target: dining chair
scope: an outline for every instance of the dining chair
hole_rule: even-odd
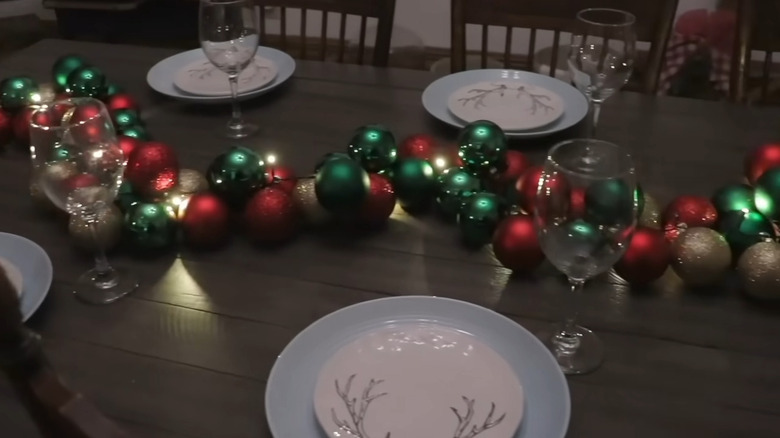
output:
[[[386,67],[388,63],[395,10],[395,0],[259,0],[262,44],[276,46],[286,52],[295,51],[290,42],[298,41],[297,53],[291,55],[306,60],[310,54],[309,42],[313,40],[307,37],[310,32],[309,26],[316,28],[318,24],[309,22],[310,17],[315,20],[319,18],[318,46],[312,58],[322,61],[330,59],[343,63],[351,61],[361,65],[365,63],[367,48],[373,47],[370,64],[379,67]],[[347,59],[347,31],[352,17],[359,17],[359,38],[356,56],[354,60]],[[337,54],[335,58],[328,58],[328,49],[332,49],[334,42],[329,36],[329,23],[332,16],[338,16],[338,39],[335,47]],[[292,16],[293,12],[300,17],[298,24],[298,35],[292,36],[288,33],[288,15]],[[369,19],[376,20],[376,37],[372,45],[367,40],[367,24]],[[267,30],[272,21],[279,19],[279,33],[269,38]]]
[[[518,28],[530,30],[524,69],[532,70],[539,31],[551,31],[553,35],[549,72],[550,76],[555,76],[560,50],[568,50],[560,47],[561,34],[576,30],[576,13],[585,8],[609,8],[625,10],[635,15],[637,20],[636,27],[638,41],[649,43],[650,47],[645,60],[640,59],[640,67],[628,87],[647,93],[655,93],[664,54],[679,0],[491,0],[488,6],[484,0],[451,0],[451,44],[452,72],[464,70],[467,49],[466,36],[469,25],[481,26],[481,62],[484,69],[488,58],[488,36],[490,27],[503,27],[505,34],[503,60],[505,68],[511,68],[513,31]]]
[[[738,19],[735,49],[736,53],[732,58],[731,75],[731,82],[730,86],[732,99],[739,102],[766,103],[780,90],[780,78],[772,75],[774,52],[780,52],[780,0],[743,0],[738,3],[737,15]],[[763,52],[763,61],[756,61],[752,55],[757,52]],[[753,67],[760,67],[759,75],[753,74]]]

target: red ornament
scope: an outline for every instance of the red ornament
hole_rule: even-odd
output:
[[[91,174],[84,173],[80,173],[69,177],[62,183],[67,192],[72,192],[78,189],[88,187],[96,186],[100,185],[99,179],[95,176]]]
[[[130,109],[135,111],[140,112],[139,107],[137,103],[133,97],[126,93],[118,93],[113,95],[106,98],[105,103],[108,110],[112,113],[115,111],[122,109]]]
[[[25,147],[30,145],[30,125],[33,114],[37,108],[28,106],[21,109],[13,118],[13,136],[20,145]]]
[[[545,257],[540,247],[534,223],[533,217],[525,215],[513,215],[503,220],[496,229],[493,238],[493,252],[499,262],[508,269],[519,272],[529,272],[536,268],[544,261]]]
[[[518,178],[515,184],[515,189],[518,194],[519,205],[524,212],[531,214],[535,211],[534,210],[538,187],[539,180],[542,175],[544,169],[540,166],[534,166],[525,171],[520,178]]]
[[[200,248],[214,248],[223,244],[228,240],[230,214],[228,206],[221,198],[210,192],[194,194],[187,203],[181,225],[185,242],[192,246]]]
[[[385,223],[392,213],[396,204],[396,198],[393,187],[389,180],[384,176],[373,173],[369,175],[370,179],[370,191],[364,202],[358,215],[358,219],[360,223],[371,226],[376,226]]]
[[[13,119],[11,115],[7,112],[1,109],[0,110],[0,147],[1,147],[8,143],[12,139],[13,135]]]
[[[71,133],[74,137],[74,140],[78,142],[97,143],[103,142],[109,133],[106,128],[107,116],[103,110],[103,107],[97,102],[93,103],[81,103],[73,108],[72,112],[67,121],[70,126],[78,126],[74,129],[71,129]]]
[[[271,185],[291,195],[297,182],[297,178],[294,171],[289,167],[278,165],[266,168],[266,179],[269,186]]]
[[[508,150],[506,156],[506,169],[501,173],[496,175],[492,181],[495,191],[503,192],[509,185],[517,181],[517,179],[531,167],[531,163],[525,154],[514,150]]]
[[[398,158],[417,158],[430,161],[433,157],[436,147],[436,141],[432,136],[425,134],[414,134],[403,140],[398,147]]]
[[[617,274],[631,284],[647,284],[661,277],[671,262],[672,255],[670,245],[662,231],[654,229],[641,227],[635,231],[626,252],[614,267]]]
[[[132,153],[137,147],[143,143],[142,141],[134,137],[124,135],[120,135],[116,138],[118,139],[118,143],[123,152],[125,158],[129,158]]]
[[[695,227],[705,227],[712,228],[716,223],[718,216],[715,208],[708,198],[697,196],[693,196],[684,195],[676,198],[667,206],[662,216],[663,228],[669,241],[677,238],[681,232],[688,228]]]
[[[463,167],[463,161],[459,154],[459,146],[451,144],[443,147],[441,153],[446,164],[443,169],[439,170],[444,170],[453,167]]]
[[[584,216],[586,210],[585,195],[585,190],[580,187],[576,187],[572,189],[570,197],[570,214],[571,218],[580,218]]]
[[[130,155],[125,173],[125,177],[135,189],[145,196],[156,197],[174,187],[178,181],[179,167],[177,157],[172,148],[161,142],[143,142],[134,149]]]
[[[780,166],[780,144],[776,143],[771,143],[760,146],[749,153],[745,159],[744,168],[745,175],[751,184],[755,184],[762,174],[771,168]]]
[[[260,244],[276,244],[281,243],[293,237],[297,231],[299,226],[298,213],[292,197],[280,189],[269,187],[258,191],[249,201],[244,212],[244,218],[248,235],[251,240]]]

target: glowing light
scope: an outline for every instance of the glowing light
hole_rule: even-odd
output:
[[[191,195],[187,195],[179,193],[173,193],[168,196],[165,202],[165,208],[168,215],[172,218],[176,220],[181,220],[184,216],[191,197]]]
[[[271,165],[275,164],[277,160],[275,155],[273,154],[269,154],[266,159],[267,163]]]
[[[436,157],[434,161],[434,165],[439,169],[443,169],[446,167],[447,163],[447,162],[444,158],[440,157]]]

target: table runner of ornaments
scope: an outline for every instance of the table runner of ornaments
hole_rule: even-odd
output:
[[[502,129],[489,121],[477,121],[463,128],[454,147],[440,145],[428,134],[413,134],[397,143],[393,132],[378,124],[356,128],[344,151],[326,154],[313,167],[313,175],[300,177],[273,158],[243,147],[233,147],[214,158],[205,173],[180,167],[173,148],[150,138],[135,100],[78,54],[58,58],[52,68],[52,83],[40,84],[23,75],[0,81],[0,142],[29,146],[29,123],[36,106],[69,97],[92,97],[102,99],[109,111],[128,162],[117,203],[99,215],[97,244],[143,254],[181,244],[200,249],[216,249],[224,246],[235,229],[257,245],[282,245],[304,229],[315,230],[329,224],[350,229],[380,230],[398,205],[412,215],[432,211],[444,221],[458,225],[464,247],[474,249],[490,244],[496,259],[508,269],[527,274],[545,261],[534,228],[534,204],[542,166],[534,165],[523,153],[509,149]],[[633,192],[619,180],[606,181],[583,189],[570,189],[569,207],[574,213],[572,231],[599,238],[596,229],[617,216],[615,207],[625,202],[635,202],[640,219],[627,249],[614,271],[632,286],[641,287],[659,279],[670,267],[691,290],[721,283],[730,269],[736,268],[746,297],[762,299],[780,299],[780,246],[776,222],[780,220],[780,143],[763,145],[750,152],[745,159],[745,181],[719,188],[711,198],[681,194],[663,208],[639,186]],[[73,189],[91,183],[68,162],[69,153],[64,145],[58,156],[62,160],[46,170],[50,177],[69,179]],[[96,244],[82,219],[71,216],[68,229],[76,245],[91,251]],[[53,217],[65,217],[32,182],[31,194],[37,205],[51,212]],[[555,184],[567,185],[564,178],[556,177]]]

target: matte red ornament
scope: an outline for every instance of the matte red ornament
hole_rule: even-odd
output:
[[[512,184],[516,182],[518,178],[524,174],[531,166],[531,162],[526,155],[521,152],[513,150],[508,150],[506,154],[506,169],[494,177],[492,182],[495,190],[502,192],[508,188]]]
[[[247,203],[244,213],[244,220],[248,237],[254,242],[260,244],[278,244],[290,239],[295,235],[299,228],[299,216],[292,197],[282,190],[272,187],[267,187],[257,192]]]
[[[32,119],[32,116],[36,108],[27,106],[21,109],[13,118],[13,136],[19,145],[26,147],[30,145],[30,123]]]
[[[425,134],[415,134],[407,137],[399,144],[397,151],[398,158],[417,158],[430,161],[432,160],[435,153],[437,142],[432,136]]]
[[[745,175],[750,183],[754,185],[763,173],[771,168],[780,166],[780,144],[776,143],[770,143],[761,146],[750,152],[746,157],[744,165],[744,169]]]
[[[158,196],[173,188],[178,182],[179,166],[176,154],[172,148],[161,142],[152,141],[140,143],[130,154],[125,172],[125,177],[142,195],[153,198]]]
[[[186,204],[186,209],[181,222],[181,226],[185,243],[198,248],[215,248],[227,242],[229,235],[230,212],[226,203],[218,196],[209,192],[204,192],[193,195]]]
[[[137,147],[143,143],[143,141],[133,137],[122,135],[118,135],[117,137],[119,145],[123,152],[124,156],[128,159],[132,153]]]
[[[580,218],[584,216],[586,210],[585,195],[585,189],[580,187],[576,187],[572,189],[570,197],[570,216],[573,218]]]
[[[112,113],[117,110],[126,109],[136,110],[134,111],[140,112],[139,106],[133,97],[126,93],[118,93],[105,98],[105,104],[108,110]]]
[[[385,176],[373,173],[369,175],[370,179],[370,191],[364,202],[358,215],[359,222],[365,225],[374,226],[380,225],[386,222],[394,210],[396,203],[396,198],[392,184]]]
[[[503,266],[517,272],[529,272],[535,269],[544,261],[545,257],[540,247],[534,223],[533,217],[525,215],[513,215],[503,220],[498,226],[493,237],[493,251],[496,258]]]
[[[684,195],[676,198],[667,206],[662,215],[662,223],[667,239],[672,240],[676,239],[682,231],[689,228],[696,227],[703,227],[712,228],[716,224],[718,216],[715,207],[707,197]]]
[[[627,250],[623,256],[614,267],[617,274],[632,285],[641,285],[649,283],[661,277],[665,272],[671,262],[672,254],[670,245],[663,232],[655,229],[640,227],[634,233]]]
[[[0,147],[5,145],[12,139],[14,134],[13,123],[13,118],[10,113],[0,109]]]
[[[294,191],[297,180],[295,173],[291,168],[280,165],[275,165],[266,168],[266,176],[267,184],[290,194]]]
[[[69,177],[64,181],[63,185],[68,192],[71,192],[80,188],[82,188],[100,185],[100,180],[94,175],[85,173],[81,173]]]

